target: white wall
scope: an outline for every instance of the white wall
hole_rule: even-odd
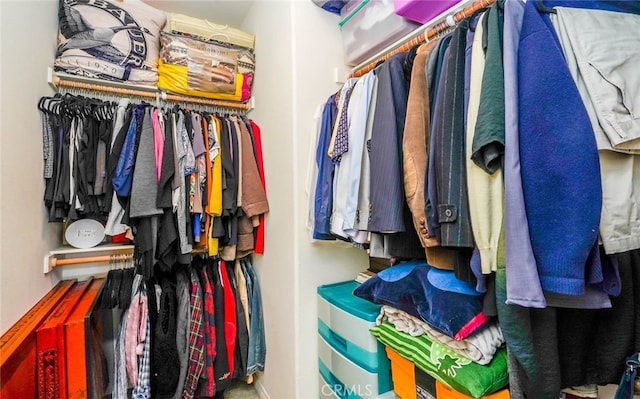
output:
[[[305,227],[307,199],[305,189],[313,117],[316,107],[341,86],[333,81],[333,68],[345,69],[337,16],[322,10],[309,1],[257,1],[250,10],[242,27],[257,34],[256,61],[257,68],[255,85],[256,109],[249,114],[262,126],[268,197],[271,208],[267,221],[266,256],[257,258],[264,299],[267,348],[267,360],[266,371],[259,383],[269,397],[276,399],[305,398],[318,398],[317,324],[316,287],[321,284],[352,279],[359,271],[367,268],[367,259],[364,252],[331,243],[311,243]]]
[[[42,258],[49,250],[59,245],[59,226],[47,224],[42,199],[44,188],[42,174],[42,136],[39,115],[36,107],[40,96],[53,94],[46,81],[46,68],[51,65],[54,58],[57,23],[57,1],[13,1],[1,0],[0,5],[0,63],[1,67],[0,82],[0,238],[2,249],[0,253],[0,333],[4,333],[55,284],[52,277],[43,276]]]
[[[266,184],[270,210],[266,218],[265,256],[256,256],[256,266],[259,274],[263,301],[267,348],[266,371],[259,382],[272,399],[294,398],[295,364],[294,350],[295,334],[294,330],[296,294],[294,254],[295,242],[295,219],[292,214],[294,206],[294,191],[293,176],[295,165],[292,161],[294,150],[292,137],[293,123],[292,112],[294,99],[292,94],[291,25],[291,2],[258,1],[251,7],[243,25],[244,29],[256,34],[256,73],[253,91],[256,101],[256,109],[249,114],[261,127]]]
[[[337,245],[333,243],[310,243],[305,227],[307,198],[305,193],[308,153],[313,118],[316,107],[327,100],[328,96],[339,89],[341,85],[334,82],[333,69],[345,70],[340,32],[338,26],[339,17],[323,10],[316,6],[310,1],[295,1],[293,5],[294,41],[294,81],[296,99],[294,109],[294,133],[295,148],[293,164],[299,166],[295,175],[296,227],[297,246],[296,259],[299,308],[297,309],[298,337],[296,348],[298,369],[296,398],[318,398],[317,318],[316,287],[322,284],[353,279],[357,273],[368,267],[368,259],[364,251]]]

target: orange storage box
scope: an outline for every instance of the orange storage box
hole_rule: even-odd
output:
[[[473,397],[467,395],[459,392],[447,386],[426,373],[420,369],[415,367],[415,364],[403,357],[392,349],[385,347],[387,355],[391,362],[391,369],[394,392],[402,399],[421,399],[425,398],[448,399],[473,399]],[[495,393],[483,396],[482,399],[510,399],[509,390],[506,388]]]
[[[414,364],[400,355],[392,349],[385,347],[386,352],[391,364],[391,370],[394,392],[402,399],[417,399],[416,389],[416,385],[414,368],[415,368]]]
[[[464,394],[454,390],[440,382],[441,381],[435,380],[436,392],[436,399],[473,399],[473,397]],[[506,388],[491,394],[481,397],[484,399],[510,399],[509,390]]]

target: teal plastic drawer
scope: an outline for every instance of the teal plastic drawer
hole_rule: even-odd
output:
[[[323,334],[323,330],[329,329],[343,339],[367,352],[375,353],[381,351],[379,343],[368,331],[373,327],[380,310],[380,306],[353,295],[353,290],[360,285],[353,281],[339,283],[322,286],[318,288],[318,309],[319,329]],[[363,360],[364,364],[368,364],[370,368],[376,368],[375,364]],[[329,334],[324,331],[325,337]]]
[[[318,330],[321,337],[335,349],[360,367],[375,374],[381,370],[388,370],[390,366],[389,361],[385,353],[384,346],[380,343],[376,341],[376,346],[373,352],[366,350],[343,337],[335,331],[329,328],[320,318],[318,321]],[[365,333],[369,334],[368,329]]]
[[[339,383],[343,388],[333,390],[340,396],[362,398],[373,398],[392,389],[392,383],[390,366],[388,361],[380,363],[377,370],[373,372],[362,367],[356,363],[337,348],[333,346],[320,335],[318,337],[318,352],[321,374],[330,384]],[[322,372],[323,368],[330,372],[334,380],[332,380],[328,374]]]
[[[323,399],[360,399],[361,397],[357,395],[354,390],[348,390],[346,386],[336,377],[331,372],[324,364],[321,360],[319,360],[320,388],[319,397]]]
[[[322,285],[317,288],[317,292],[319,296],[331,304],[358,318],[374,323],[380,311],[381,306],[355,296],[353,292],[360,284],[352,280],[332,284]]]
[[[319,361],[319,369],[320,371],[318,375],[319,389],[319,399],[349,399],[357,397],[355,390],[348,390],[346,386],[341,382]],[[393,390],[391,390],[375,396],[373,399],[400,399]],[[337,395],[339,391],[341,395]]]

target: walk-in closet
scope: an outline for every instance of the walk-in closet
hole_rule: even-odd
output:
[[[0,0],[0,396],[10,399],[38,398],[417,399],[431,398],[554,399],[635,399],[640,397],[640,213],[638,180],[640,9],[637,1],[451,0]]]

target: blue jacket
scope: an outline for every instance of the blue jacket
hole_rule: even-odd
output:
[[[327,101],[323,109],[321,124],[321,128],[316,153],[316,162],[318,166],[318,177],[315,189],[314,198],[314,225],[313,238],[323,240],[332,240],[336,239],[330,234],[330,220],[332,212],[333,202],[333,180],[335,165],[327,154],[333,128],[338,112],[334,93]]]
[[[535,0],[526,3],[520,40],[518,62],[520,156],[524,198],[532,246],[543,290],[571,295],[583,294],[585,287],[585,265],[591,250],[597,242],[602,201],[599,161],[594,133],[589,118],[578,91],[568,69],[561,49],[547,15],[538,13]]]
[[[142,120],[143,108],[137,106],[134,111],[125,139],[122,149],[112,180],[114,190],[119,197],[128,197],[131,191],[136,153],[136,147],[138,128],[138,122]]]

